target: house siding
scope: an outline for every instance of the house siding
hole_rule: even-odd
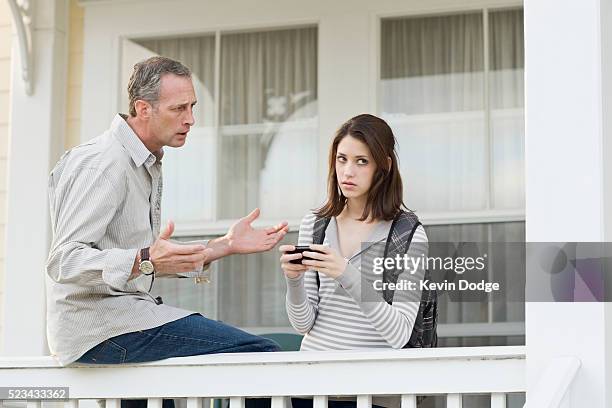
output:
[[[11,73],[11,24],[12,18],[8,3],[5,1],[0,1],[0,317],[3,313],[3,291],[5,256],[5,239],[6,213],[7,183],[7,158],[10,118],[10,95]],[[1,335],[3,323],[0,318],[0,343],[3,336]]]
[[[67,90],[66,125],[65,146],[66,150],[71,148],[79,144],[81,139],[80,134],[81,110],[82,79],[83,67],[83,40],[84,12],[82,7],[77,4],[77,0],[70,0],[70,15],[68,37],[68,57]]]

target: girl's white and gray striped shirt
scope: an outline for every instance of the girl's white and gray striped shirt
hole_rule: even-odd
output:
[[[402,348],[409,340],[419,306],[420,292],[418,283],[423,277],[425,270],[421,267],[411,270],[405,270],[400,274],[398,281],[414,282],[415,290],[395,290],[392,306],[385,302],[373,285],[374,281],[382,279],[382,275],[375,273],[374,259],[383,257],[387,237],[392,221],[380,221],[375,227],[367,241],[363,243],[360,251],[351,257],[343,274],[334,280],[319,272],[320,287],[317,286],[316,272],[311,269],[296,279],[287,278],[287,291],[286,308],[292,326],[300,333],[305,334],[300,350],[331,350],[373,348]],[[419,226],[415,232],[407,256],[415,258],[427,256],[428,244],[427,236],[423,227]],[[313,228],[316,216],[311,213],[304,217],[299,230],[298,245],[310,245],[313,241]],[[325,232],[324,244],[339,251],[337,223],[333,216]]]

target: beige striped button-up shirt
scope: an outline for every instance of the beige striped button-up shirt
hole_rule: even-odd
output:
[[[144,276],[128,281],[138,250],[151,245],[159,234],[162,189],[161,162],[147,149],[121,115],[116,115],[109,130],[100,136],[65,153],[50,174],[49,183],[50,210],[53,238],[47,265],[47,335],[50,349],[63,365],[73,362],[94,346],[109,338],[126,333],[153,328],[194,313],[162,304],[158,306],[148,291],[152,277]]]

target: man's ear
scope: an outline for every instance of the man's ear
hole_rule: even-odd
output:
[[[152,108],[151,104],[143,100],[136,100],[134,106],[138,117],[139,117],[146,120],[147,119],[151,116]]]

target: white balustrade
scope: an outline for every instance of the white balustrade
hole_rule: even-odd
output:
[[[106,400],[106,408],[120,408],[121,399],[148,399],[148,408],[161,408],[164,398],[186,398],[188,408],[210,408],[212,398],[227,398],[231,408],[245,408],[247,398],[270,397],[272,408],[291,408],[291,396],[313,398],[314,408],[326,408],[329,400],[339,396],[356,397],[357,408],[371,408],[377,396],[395,396],[403,408],[416,408],[420,395],[446,395],[447,408],[461,408],[464,394],[490,394],[492,408],[505,408],[507,393],[525,393],[525,349],[521,346],[391,350],[363,350],[357,351],[253,353],[197,356],[171,359],[151,363],[116,365],[73,365],[63,368],[51,357],[29,358],[0,358],[0,382],[3,386],[36,387],[69,387],[69,399],[64,404],[64,408],[79,408],[79,399]],[[28,408],[41,408],[40,401],[28,401]]]

